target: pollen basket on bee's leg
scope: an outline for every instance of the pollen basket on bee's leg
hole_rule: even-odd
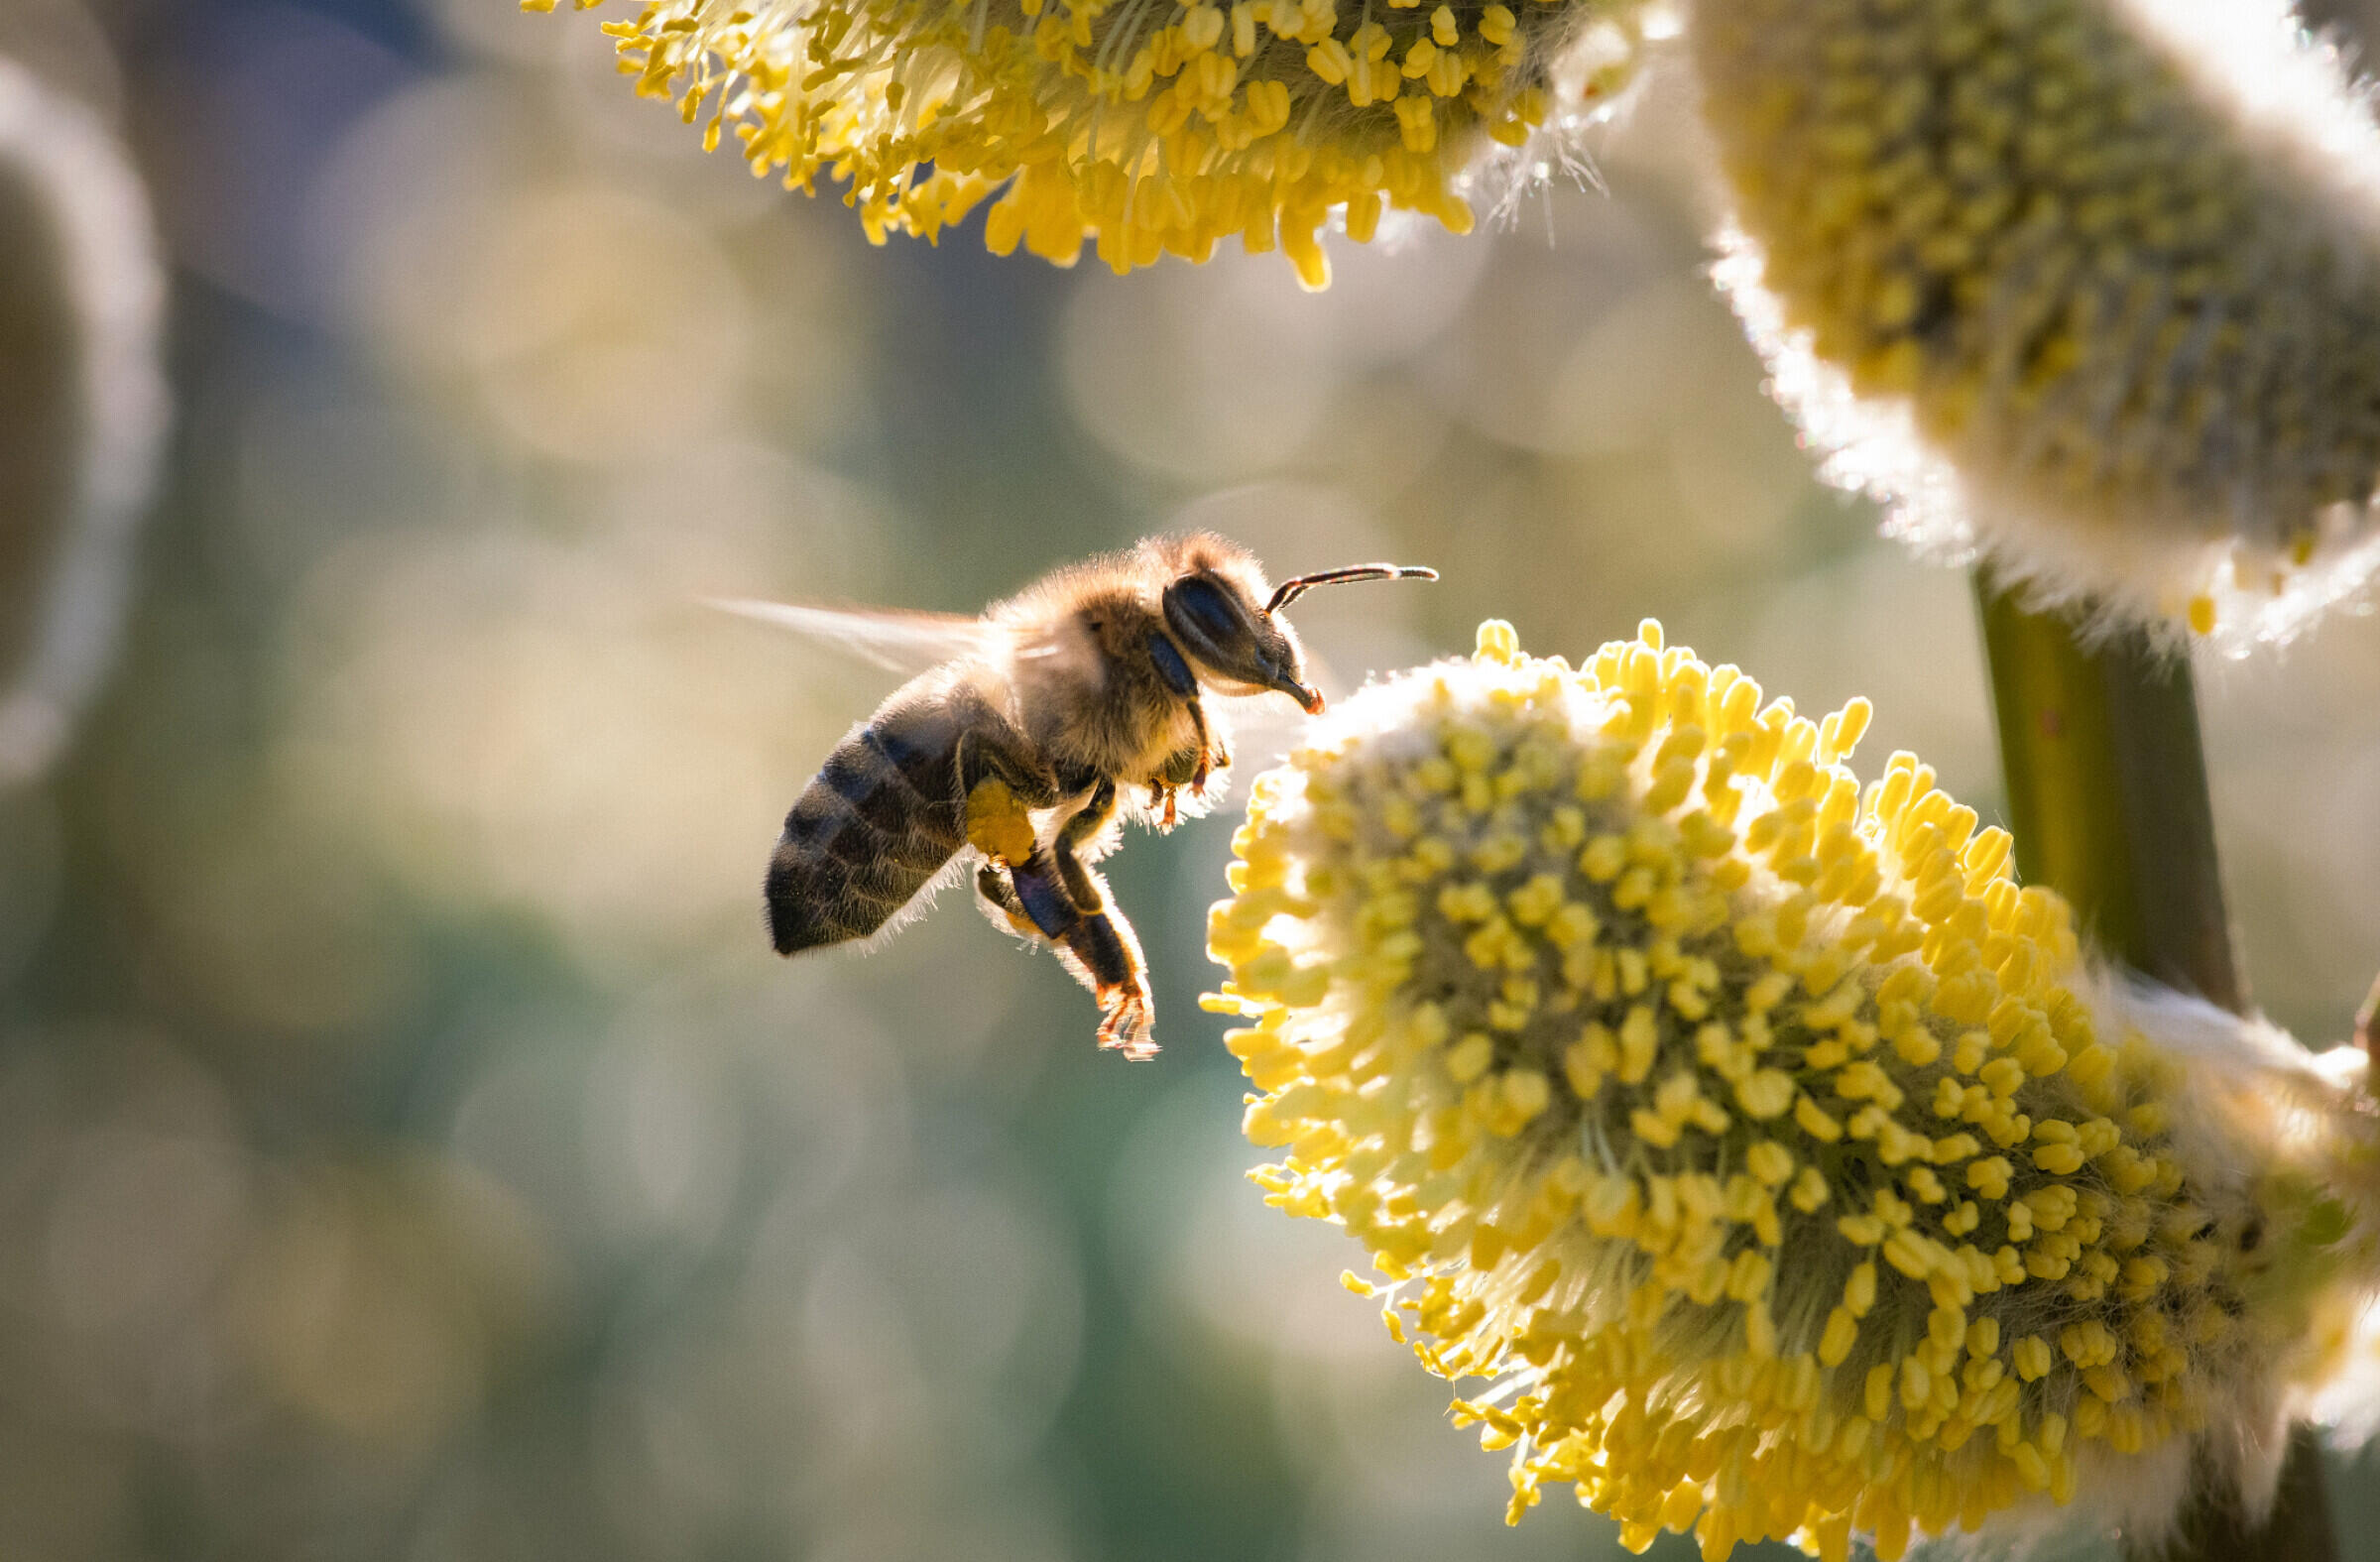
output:
[[[966,837],[969,843],[996,861],[1012,865],[1021,864],[1031,857],[1037,841],[1029,810],[1003,780],[993,776],[977,782],[966,798]]]
[[[1388,1325],[1439,1376],[1494,1380],[1454,1409],[1512,1459],[1512,1518],[1563,1482],[1641,1549],[1662,1528],[1693,1528],[1709,1557],[1767,1536],[1840,1560],[1857,1533],[1893,1559],[1919,1535],[2006,1531],[2078,1499],[2149,1535],[2170,1520],[2196,1457],[2256,1500],[2280,1421],[2315,1375],[2312,1322],[2363,1297],[2370,1242],[2310,1239],[2369,1157],[2355,1097],[2267,1031],[2183,1001],[2136,998],[2086,964],[2061,900],[2011,881],[2009,838],[1934,786],[1934,772],[1904,753],[1863,788],[1844,764],[1870,717],[1863,700],[1813,723],[1730,666],[1710,667],[1647,625],[1640,640],[1603,647],[1583,669],[1521,656],[1508,626],[1484,626],[1476,658],[1413,670],[1364,690],[1255,786],[1209,945],[1231,977],[1211,1003],[1250,1021],[1227,1038],[1255,1087],[1246,1132],[1285,1157],[1254,1174],[1275,1206],[1344,1225],[1383,1277]]]

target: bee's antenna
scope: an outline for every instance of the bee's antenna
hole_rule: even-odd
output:
[[[1383,563],[1373,563],[1346,567],[1299,576],[1283,581],[1274,591],[1265,608],[1267,614],[1280,611],[1315,586],[1373,580],[1396,579],[1437,580],[1439,574],[1433,569],[1420,566],[1400,566]]]

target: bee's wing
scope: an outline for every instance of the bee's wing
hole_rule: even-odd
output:
[[[985,620],[965,616],[892,610],[841,609],[754,600],[706,598],[713,607],[789,630],[905,676],[945,662],[982,654],[989,647],[996,632]]]

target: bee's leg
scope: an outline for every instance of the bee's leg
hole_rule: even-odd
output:
[[[954,761],[955,804],[966,841],[989,859],[978,879],[978,891],[1015,926],[1021,913],[1037,925],[1039,921],[1001,879],[1003,873],[1033,858],[1040,851],[1031,812],[1059,801],[1058,784],[1003,715],[980,699],[963,711],[966,724],[956,744]]]
[[[1213,773],[1205,762],[1206,750],[1195,746],[1187,746],[1169,755],[1162,769],[1149,781],[1149,805],[1152,810],[1162,810],[1156,826],[1168,831],[1179,822],[1178,790],[1186,785],[1202,796]]]
[[[1049,853],[1075,905],[1087,915],[1105,902],[1090,870],[1079,860],[1078,851],[1107,825],[1116,810],[1118,795],[1114,780],[1102,778],[1084,804],[1059,827]]]
[[[1097,997],[1104,1013],[1098,1040],[1137,1061],[1157,1050],[1149,1034],[1152,1010],[1139,943],[1128,920],[1109,901],[1104,881],[1095,871],[1075,862],[1072,874],[1062,873],[1052,853],[1036,852],[1027,862],[1011,870],[1015,905],[1031,925],[1049,939],[1063,966]],[[1078,909],[1077,893],[1091,897],[1090,909]],[[1082,881],[1070,888],[1070,878]]]
[[[1196,757],[1190,784],[1193,790],[1203,796],[1213,770],[1229,768],[1230,756],[1215,742],[1201,701],[1194,696],[1187,702],[1196,740]]]
[[[1021,810],[1048,808],[1058,803],[1061,795],[1056,780],[1023,738],[1004,716],[982,701],[970,701],[961,716],[965,723],[954,752],[959,802],[970,803],[987,781],[1000,781]]]
[[[1042,936],[1041,930],[1017,896],[1000,867],[987,861],[979,867],[976,880],[978,894],[992,911],[996,912],[1003,923],[1017,936],[1029,940]]]
[[[1030,815],[1034,809],[1055,806],[1069,789],[1038,762],[1007,719],[987,703],[968,712],[969,725],[959,741],[957,778],[966,837],[988,859],[977,874],[977,893],[1020,937],[1043,937],[1059,944],[1079,934],[1084,918],[1083,904],[1052,854],[1041,846]],[[1072,846],[1105,823],[1105,812],[1089,806],[1068,823],[1077,833],[1067,838],[1063,854],[1073,864]],[[1091,813],[1087,828],[1077,822]],[[1108,812],[1113,806],[1112,788],[1108,794]]]
[[[1179,821],[1175,792],[1186,781],[1202,791],[1206,773],[1207,726],[1199,697],[1199,686],[1189,664],[1167,634],[1151,634],[1148,645],[1151,665],[1172,694],[1186,704],[1196,735],[1195,747],[1170,755],[1163,774],[1151,783],[1151,806],[1163,805],[1161,828],[1170,829]]]
[[[1185,784],[1202,797],[1215,774],[1230,768],[1231,757],[1217,739],[1199,699],[1193,697],[1184,702],[1194,729],[1194,740],[1169,756],[1157,781],[1152,783],[1152,805],[1161,801],[1167,808],[1165,823],[1168,827],[1175,822],[1172,792]]]
[[[1150,1033],[1153,1011],[1142,954],[1134,930],[1110,899],[1104,879],[1079,860],[1078,849],[1108,823],[1118,802],[1115,781],[1103,778],[1084,806],[1061,826],[1050,848],[1012,874],[1018,898],[1034,921],[1058,943],[1061,958],[1094,993],[1104,1013],[1099,1032],[1100,1045],[1122,1050],[1129,1058],[1143,1059],[1157,1050]],[[1070,924],[1052,926],[1061,919],[1035,903],[1048,889],[1058,891],[1074,915]]]
[[[1159,1050],[1153,1038],[1153,1001],[1147,985],[1145,963],[1134,928],[1113,902],[1088,915],[1060,947],[1061,959],[1078,966],[1078,979],[1088,977],[1104,1015],[1097,1033],[1100,1046],[1120,1050],[1130,1060],[1146,1060]]]
[[[1008,869],[1014,904],[1042,936],[1060,944],[1077,931],[1084,917],[1058,873],[1048,853],[1036,850],[1024,861]]]
[[[1170,639],[1160,633],[1151,637],[1149,647],[1151,662],[1172,693],[1184,702],[1194,730],[1194,754],[1189,783],[1194,791],[1203,795],[1211,770],[1229,768],[1230,756],[1213,739],[1201,698],[1200,688],[1188,664]],[[1173,823],[1169,807],[1167,824]]]

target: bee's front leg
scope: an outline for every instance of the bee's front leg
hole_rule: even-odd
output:
[[[1169,792],[1185,784],[1202,797],[1213,775],[1229,768],[1232,758],[1216,738],[1199,700],[1194,696],[1184,703],[1193,728],[1193,741],[1169,756],[1158,781],[1151,789]]]
[[[1177,791],[1185,785],[1202,798],[1213,776],[1229,767],[1230,756],[1215,739],[1199,701],[1193,697],[1186,706],[1194,727],[1195,741],[1169,755],[1163,769],[1150,783],[1150,807],[1162,807],[1161,828],[1170,829],[1178,822]]]
[[[1193,742],[1170,757],[1163,773],[1151,785],[1151,806],[1163,805],[1162,827],[1170,829],[1178,820],[1175,791],[1185,783],[1203,797],[1212,771],[1229,767],[1230,757],[1214,742],[1201,699],[1201,690],[1189,663],[1167,636],[1158,633],[1149,639],[1150,662],[1170,692],[1182,702],[1193,730]]]
[[[1231,756],[1214,736],[1200,700],[1194,697],[1188,701],[1188,711],[1194,728],[1196,753],[1190,783],[1194,791],[1203,796],[1210,777],[1214,772],[1229,769]]]
[[[1169,757],[1165,766],[1149,782],[1148,806],[1153,810],[1162,810],[1156,823],[1158,829],[1168,831],[1176,825],[1179,817],[1177,797],[1178,789],[1187,782],[1191,770],[1188,750],[1183,750]]]

